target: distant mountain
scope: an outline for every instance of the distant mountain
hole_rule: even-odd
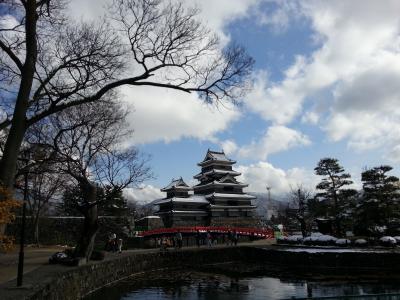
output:
[[[270,200],[268,199],[268,195],[265,193],[248,192],[248,194],[252,195],[258,198],[252,201],[254,205],[258,206],[257,207],[256,211],[259,216],[264,217],[268,219],[270,219],[272,215],[277,215],[279,211],[281,211],[288,207],[288,202],[283,200],[272,199]]]

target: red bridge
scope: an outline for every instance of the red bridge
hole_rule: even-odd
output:
[[[140,232],[138,236],[149,237],[154,237],[164,235],[168,235],[176,233],[179,231],[183,234],[194,234],[198,231],[202,233],[203,232],[207,232],[223,234],[227,234],[229,231],[232,232],[236,231],[237,234],[243,236],[252,236],[258,238],[270,239],[274,238],[274,233],[272,229],[249,228],[237,227],[204,227],[197,226],[193,227],[184,227],[166,228],[162,228]]]

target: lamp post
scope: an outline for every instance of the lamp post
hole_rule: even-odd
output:
[[[26,212],[26,205],[28,198],[28,175],[29,173],[28,168],[29,160],[26,160],[26,169],[24,175],[24,192],[23,199],[22,216],[22,220],[20,238],[20,247],[18,264],[17,281],[17,287],[21,287],[23,280],[24,258],[24,252],[25,234]]]
[[[134,218],[135,210],[131,210],[130,213],[130,237],[133,237],[134,236],[135,226],[135,220]]]
[[[24,173],[24,189],[23,198],[22,217],[20,239],[20,247],[18,264],[17,277],[17,287],[21,286],[23,282],[24,258],[25,235],[26,213],[26,209],[28,198],[28,183],[29,169],[34,165],[45,160],[44,153],[41,149],[45,149],[45,144],[35,143],[31,143],[30,147],[21,152],[22,156],[17,159],[25,163]]]
[[[270,186],[266,186],[268,196],[268,200],[270,203],[271,199],[271,191],[270,193],[271,187]]]
[[[270,213],[269,212],[270,208],[272,213],[273,210],[273,207],[271,201],[271,186],[267,185],[266,187],[267,193],[267,207],[266,205],[267,210],[267,214],[266,219],[269,220],[270,220],[273,215],[274,214]]]

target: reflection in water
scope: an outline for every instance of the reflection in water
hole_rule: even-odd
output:
[[[362,283],[356,282],[308,281],[302,280],[292,281],[286,281],[276,278],[264,276],[252,277],[230,277],[224,275],[184,271],[173,271],[147,274],[144,278],[133,278],[122,281],[113,286],[105,288],[89,296],[85,300],[111,300],[174,299],[197,300],[209,299],[222,300],[227,299],[231,300],[242,299],[315,299],[323,297],[333,297],[331,299],[348,299],[389,300],[400,299],[400,286],[399,282],[387,283],[370,281]],[[377,296],[367,296],[373,294]]]

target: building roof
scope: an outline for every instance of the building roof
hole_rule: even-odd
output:
[[[209,194],[205,196],[206,199],[213,198],[223,198],[240,199],[247,199],[245,200],[251,199],[255,199],[256,197],[251,195],[245,194],[238,194],[220,193],[214,193],[216,192]]]
[[[134,220],[137,222],[138,221],[149,219],[160,219],[160,217],[158,216],[152,215],[150,216],[146,216],[139,219]]]
[[[249,209],[251,210],[256,209],[256,206],[252,205],[239,205],[235,206],[221,205],[215,205],[211,204],[210,207],[211,210],[226,209]]]
[[[201,195],[190,195],[190,197],[182,198],[179,197],[167,198],[160,199],[154,202],[153,205],[157,205],[170,202],[187,203],[206,204],[210,203],[208,202],[210,201],[206,200],[205,196]]]
[[[167,186],[160,190],[164,192],[167,191],[174,189],[180,189],[191,190],[191,189],[183,180],[181,176],[179,179],[172,179],[171,183]]]
[[[212,175],[216,174],[217,175],[224,175],[228,174],[233,176],[237,176],[241,175],[241,173],[236,171],[230,170],[213,169],[211,170],[203,173],[201,172],[194,176],[195,179],[201,178],[203,176]]]
[[[182,215],[200,215],[205,216],[208,214],[207,211],[203,210],[171,210],[167,211],[156,212],[154,213],[160,215],[165,214],[171,214]]]
[[[240,183],[234,178],[235,177],[231,175],[233,174],[229,174],[229,173],[227,174],[218,180],[218,183],[232,183],[236,184]]]
[[[234,183],[230,183],[224,182],[222,183],[218,181],[214,181],[203,184],[204,183],[200,183],[194,186],[193,189],[198,189],[210,187],[215,186],[224,186],[237,187],[241,187],[243,188],[248,186],[248,184],[241,183],[241,182]]]
[[[224,151],[219,152],[217,151],[213,151],[209,149],[208,149],[207,153],[205,157],[202,162],[198,163],[199,167],[200,166],[213,162],[217,161],[218,162],[222,162],[232,164],[236,163],[236,161],[234,161],[226,157]]]

